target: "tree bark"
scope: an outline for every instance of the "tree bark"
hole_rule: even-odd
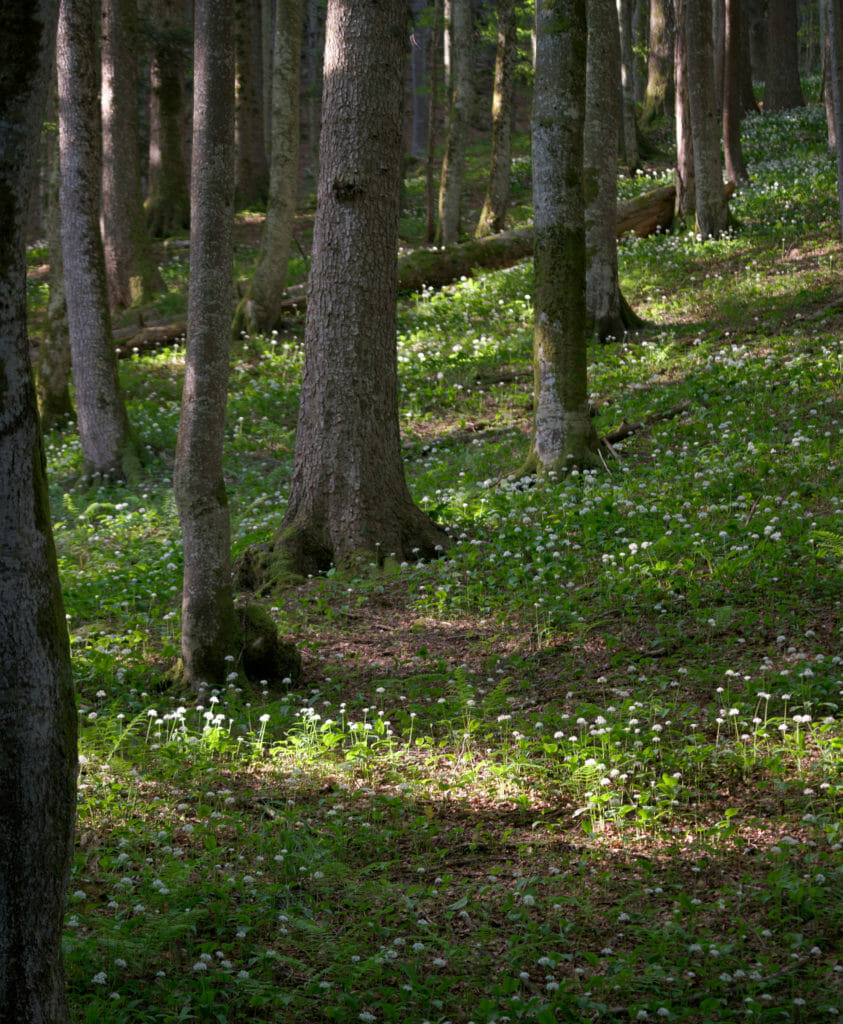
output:
[[[140,173],[138,114],[138,31],[137,0],[102,0],[102,126],[103,148],[102,177],[102,217],[107,287],[111,310],[127,307],[163,289],[163,281],[154,258],[143,207]]]
[[[439,78],[438,71],[438,56],[443,34],[442,29],[443,0],[434,0],[433,11],[433,21],[430,44],[429,67],[429,97],[428,130],[425,159],[425,229],[424,240],[426,244],[433,244],[436,233],[436,208],[434,190],[434,172],[438,119],[437,115]]]
[[[675,214],[681,220],[689,219],[695,212],[696,202],[693,148],[689,100],[685,14],[687,0],[675,0],[676,7],[675,74],[676,98],[675,124],[677,159],[676,171]]]
[[[32,378],[26,323],[25,229],[35,171],[35,160],[56,38],[57,0],[19,0],[5,4],[0,46],[0,375],[0,561],[0,885],[0,1019],[6,1024],[69,1024],[63,973],[61,939],[66,890],[70,876],[76,800],[76,713],[67,630],[52,533],[43,450]]]
[[[351,6],[341,0],[328,0],[320,174],[305,340],[305,356],[290,499],[275,546],[280,567],[268,568],[271,581],[290,571],[308,575],[338,565],[433,557],[449,540],[413,503],[404,478],[398,418],[396,331],[396,251],[403,141],[401,116],[406,25],[406,0],[363,0]]]
[[[459,240],[462,191],[473,95],[472,72],[473,33],[471,0],[451,0],[452,23],[445,28],[451,42],[449,60],[450,64],[449,109],[445,148],[441,172],[439,199],[439,215],[436,242],[441,245],[450,245]]]
[[[725,0],[723,134],[726,174],[727,180],[736,182],[748,180],[749,176],[743,154],[740,135],[741,103],[740,77],[741,73],[741,0]]]
[[[585,281],[585,229],[583,183],[583,132],[585,113],[586,0],[562,0],[546,6],[544,0],[536,0],[537,51],[532,122],[533,184],[535,234],[534,333],[534,412],[531,446],[525,470],[543,475],[598,464],[597,437],[589,412],[587,384]]]
[[[236,154],[235,193],[238,208],[264,204],[267,196],[268,170],[263,129],[262,86],[259,74],[262,67],[260,35],[261,24],[259,0],[235,0],[235,50],[236,72],[235,139]]]
[[[720,236],[728,222],[728,207],[724,197],[719,125],[714,99],[711,17],[710,0],[686,0],[686,38],[689,102],[695,174],[697,232],[703,240]]]
[[[165,237],[180,232],[190,225],[190,210],[184,142],[184,98],[183,71],[187,38],[182,19],[183,7],[179,0],[151,0],[151,28],[153,35],[153,54],[150,70],[150,138],[146,215],[151,234],[155,237]]]
[[[639,165],[638,131],[636,117],[635,80],[632,15],[632,0],[617,0],[617,10],[620,38],[621,110],[621,157],[630,175],[634,174]]]
[[[673,67],[673,5],[671,0],[650,0],[650,28],[647,88],[644,97],[642,117],[646,124],[658,116],[670,117],[673,112],[674,98]]]
[[[322,58],[324,47],[324,27],[321,14],[322,8],[322,0],[306,0],[306,40],[305,55],[307,86],[308,159],[310,172],[315,180],[318,176],[318,156],[321,127],[322,65]]]
[[[740,71],[741,106],[744,113],[756,113],[760,110],[754,91],[752,58],[751,51],[751,0],[742,0],[741,9]]]
[[[828,83],[832,91],[835,134],[835,146],[839,216],[839,225],[843,237],[843,0],[827,0],[826,14],[828,30],[830,57],[828,72]]]
[[[619,64],[619,37],[615,0],[587,0],[588,43],[583,169],[586,201],[585,214],[586,249],[586,299],[587,317],[601,341],[623,338],[627,325],[619,288],[616,233],[617,211],[617,165],[619,110],[618,70]]]
[[[765,81],[764,109],[767,113],[805,105],[799,75],[798,27],[797,4],[792,0],[768,0],[767,41],[767,69]]]
[[[517,33],[515,0],[497,0],[497,44],[492,109],[492,129],[490,174],[483,206],[475,233],[478,238],[502,231],[505,223],[511,163],[511,135],[517,53]]]
[[[302,28],[302,0],[276,0],[272,101],[272,132],[269,200],[261,243],[261,254],[252,280],[234,318],[234,334],[270,331],[277,323],[282,307],[296,207],[299,171],[299,105]]]
[[[70,341],[79,431],[86,475],[98,474],[119,479],[136,477],[139,470],[138,454],[130,430],[118,375],[116,354],[111,343],[111,327],[106,290],[104,254],[99,224],[99,206],[101,174],[98,105],[98,9],[93,0],[61,0],[57,47],[61,181],[60,195],[65,284]]]
[[[223,472],[223,448],[229,369],[234,179],[234,85],[233,14],[229,0],[205,0],[196,7],[193,152],[191,178],[191,264],[185,373],[174,476],[174,490],[183,532],[184,572],[181,646],[185,678],[196,689],[223,685],[226,676],[227,658],[235,644],[236,621],[231,574],[229,514]]]
[[[48,131],[47,148],[46,230],[50,266],[49,275],[49,294],[45,327],[39,346],[36,376],[38,403],[42,429],[47,429],[73,416],[73,406],[70,395],[71,363],[61,241],[61,226],[59,201],[60,177],[59,143],[57,131],[50,127]],[[54,79],[51,89],[50,107],[47,119],[53,126],[57,119],[56,83]]]
[[[430,59],[432,29],[428,19],[431,9],[426,0],[411,0],[410,9],[413,23],[410,39],[411,63],[411,93],[412,123],[410,149],[410,155],[418,161],[425,158],[429,131],[429,115],[430,111],[429,98],[431,68]]]

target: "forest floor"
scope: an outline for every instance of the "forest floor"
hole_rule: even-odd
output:
[[[182,548],[171,483],[184,352],[179,345],[120,362],[132,423],[147,447],[146,478],[135,488],[80,482],[81,450],[71,425],[46,436],[56,536],[78,686],[81,764],[77,846],[63,951],[77,1022],[431,1022],[813,1022],[837,1020],[843,1005],[843,774],[843,525],[840,520],[843,417],[843,293],[833,158],[826,152],[824,112],[816,108],[746,120],[743,138],[753,180],[731,200],[737,222],[726,238],[703,244],[681,232],[622,243],[619,260],[624,294],[651,326],[615,344],[589,347],[589,381],[600,434],[684,404],[684,411],[635,433],[607,455],[605,471],[540,482],[512,477],[527,452],[531,411],[531,261],[401,301],[398,340],[404,454],[413,496],[452,532],[454,547],[438,562],[314,578],[267,601],[272,616],[303,652],[304,676],[289,692],[248,687],[233,664],[230,685],[197,704],[161,683],[178,650]],[[226,462],[235,555],[278,529],[288,493],[302,348],[302,321],[294,318],[274,336],[245,338],[233,359]],[[169,290],[156,305],[163,317],[183,309],[188,256],[171,248],[161,262]],[[401,234],[416,243],[423,223],[422,180],[409,179]],[[521,139],[513,171],[515,221],[528,216],[529,155]],[[620,185],[624,196],[670,179],[656,167]],[[255,256],[253,235],[238,246],[238,274],[245,275]],[[37,274],[29,287],[34,314],[45,299]],[[476,187],[482,180],[484,153],[478,148],[470,164]],[[308,263],[301,253],[292,273],[303,279]]]

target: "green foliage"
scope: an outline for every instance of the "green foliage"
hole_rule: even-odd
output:
[[[57,429],[46,436],[58,553],[70,625],[80,714],[79,838],[64,942],[71,1000],[80,1021],[288,1021],[669,1021],[826,1021],[840,1005],[843,636],[840,623],[841,346],[835,176],[818,109],[746,120],[743,135],[753,183],[732,200],[741,228],[715,243],[669,234],[621,244],[624,292],[655,328],[618,344],[589,348],[590,384],[599,433],[665,414],[605,452],[606,469],[536,482],[512,477],[527,450],[532,392],[532,271],[528,262],[401,302],[398,345],[404,454],[413,493],[454,534],[447,560],[349,576],[332,572],[289,589],[266,614],[303,651],[303,676],[290,690],[242,689],[239,675],[195,705],[161,687],[177,652],[182,559],[171,481],[183,360],[180,346],[121,363],[133,423],[148,446],[143,486],[74,485],[82,459],[75,433]],[[274,536],[287,501],[302,355],[300,324],[282,334],[246,339],[233,360],[225,458],[236,553]],[[184,284],[186,266],[176,254],[164,269],[175,294]],[[654,166],[625,189],[648,189],[665,174]],[[406,218],[416,224],[422,192],[408,187]]]

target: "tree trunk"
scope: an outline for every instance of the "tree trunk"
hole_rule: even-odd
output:
[[[59,143],[57,132],[50,127],[47,137],[46,231],[50,266],[49,277],[49,294],[45,327],[38,351],[37,372],[37,396],[42,428],[46,430],[73,416],[73,407],[70,395],[71,364],[61,243],[61,226],[59,200],[60,178]],[[51,97],[47,120],[54,125],[57,119],[56,85],[54,81],[51,91]]]
[[[163,289],[163,282],[154,258],[144,212],[139,168],[138,121],[138,21],[136,0],[102,0],[102,126],[103,148],[102,183],[102,216],[107,286],[111,310],[129,306],[138,301],[149,299],[153,293]]]
[[[673,112],[674,98],[673,67],[673,5],[671,0],[650,0],[650,37],[647,86],[644,99],[642,116],[645,123],[649,123],[657,116],[670,117]]]
[[[634,0],[633,12],[635,89],[636,103],[643,104],[646,92],[648,76],[648,66],[646,56],[649,49],[649,20],[650,4],[649,0]]]
[[[98,110],[98,7],[93,0],[62,0],[57,43],[61,177],[60,195],[65,284],[69,330],[79,431],[86,475],[98,474],[119,479],[135,477],[139,470],[138,455],[130,431],[118,375],[116,355],[111,342],[111,328],[106,289],[104,254],[99,224],[99,205],[101,172]]]
[[[460,208],[472,103],[472,69],[473,33],[471,0],[451,0],[452,22],[449,27],[450,45],[450,80],[448,121],[445,148],[441,172],[439,199],[439,218],[436,242],[441,245],[450,245],[458,240],[460,232]]]
[[[634,174],[639,165],[638,135],[636,117],[635,82],[632,19],[632,0],[617,0],[617,10],[620,38],[621,108],[621,157],[630,175]]]
[[[583,133],[585,113],[586,0],[560,0],[546,7],[544,0],[536,0],[537,49],[532,122],[534,222],[535,226],[534,341],[534,413],[531,446],[525,470],[540,474],[561,473],[598,463],[596,434],[589,412],[587,384],[587,354],[585,288],[585,231],[583,181]]]
[[[715,103],[717,111],[722,114],[723,110],[726,32],[725,19],[725,0],[713,0],[712,7],[713,48],[714,60]]]
[[[676,173],[675,214],[678,219],[687,221],[695,212],[696,203],[693,149],[688,91],[687,56],[685,18],[686,0],[675,0],[676,8],[675,71],[676,97],[675,127],[677,156]]]
[[[794,0],[768,0],[767,41],[767,71],[765,81],[764,112],[773,112],[805,105],[799,77],[799,64],[797,6]]]
[[[402,154],[402,109],[406,0],[346,2],[329,0],[326,29],[325,82],[319,187],[309,288],[303,375],[291,493],[282,528],[275,541],[282,565],[268,571],[272,580],[289,571],[306,574],[325,570],[331,566],[433,557],[449,540],[412,502],[403,474],[398,415],[396,332],[396,253]]]
[[[69,1024],[63,973],[61,939],[66,891],[70,875],[76,799],[76,712],[67,631],[52,534],[43,449],[32,377],[26,323],[25,232],[55,42],[57,0],[18,0],[4,4],[3,31],[0,35],[0,275],[0,531],[0,853],[0,1019],[6,1024]]]
[[[305,54],[306,52],[308,147],[308,159],[310,172],[315,180],[318,176],[318,155],[321,126],[322,66],[322,58],[324,47],[324,28],[322,18],[322,0],[306,0],[306,18],[307,28]]]
[[[710,0],[686,0],[686,40],[689,102],[694,159],[697,230],[702,239],[718,238],[728,224],[728,207],[724,197],[719,125],[714,99],[711,17]]]
[[[260,33],[261,24],[259,0],[235,0],[235,48],[236,70],[235,143],[236,151],[235,192],[238,209],[265,203],[267,194],[268,168],[263,130],[262,87],[259,72],[262,67]]]
[[[182,21],[183,8],[179,0],[151,0],[151,29],[153,36],[153,54],[150,69],[150,130],[148,192],[146,215],[151,234],[155,237],[165,237],[180,232],[190,225],[190,211],[184,145],[184,102],[183,71],[187,38]]]
[[[517,52],[517,33],[515,0],[497,0],[497,44],[492,109],[492,131],[490,175],[483,206],[475,233],[477,238],[502,231],[504,227],[509,188],[511,157],[511,136]]]
[[[229,514],[223,475],[223,446],[229,371],[234,169],[234,90],[233,11],[229,0],[205,0],[196,7],[193,152],[191,178],[191,264],[185,373],[174,476],[174,490],[183,532],[184,564],[181,647],[186,680],[196,689],[221,686],[226,679],[227,659],[235,644],[236,622],[231,574]]]
[[[829,83],[832,92],[836,143],[835,151],[836,155],[837,181],[840,230],[843,237],[843,0],[828,0],[826,13],[830,46],[830,61],[828,71]]]
[[[431,36],[431,26],[428,20],[430,8],[426,0],[411,0],[410,8],[413,21],[410,40],[411,64],[412,120],[410,154],[414,159],[421,160],[425,158],[429,131],[429,91]]]
[[[759,112],[759,106],[754,94],[753,72],[751,52],[751,22],[750,17],[751,1],[742,0],[741,8],[740,73],[741,107],[744,113]]]
[[[835,87],[833,79],[834,69],[832,50],[832,34],[833,30],[832,13],[830,7],[830,0],[821,0],[823,7],[824,24],[823,43],[823,96],[826,114],[827,128],[827,145],[829,150],[836,153],[837,143],[837,131],[834,92]]]
[[[617,210],[617,164],[619,109],[618,98],[619,37],[615,0],[587,0],[588,44],[583,169],[586,199],[585,215],[586,249],[586,300],[587,316],[601,341],[623,338],[626,330],[619,287],[616,232]]]
[[[736,182],[748,180],[748,173],[742,150],[740,134],[741,106],[740,83],[741,55],[741,0],[725,0],[724,85],[723,120],[723,139],[727,180]]]
[[[429,66],[430,72],[429,95],[428,130],[425,159],[425,229],[424,240],[426,244],[433,244],[436,232],[436,216],[434,188],[435,151],[436,147],[438,119],[437,115],[439,78],[438,73],[438,55],[442,40],[442,26],[443,0],[434,0],[433,13],[433,22],[430,45]]]
[[[278,321],[285,288],[296,207],[299,171],[299,105],[302,29],[302,0],[276,0],[272,103],[272,132],[269,200],[262,238],[260,258],[246,296],[240,304],[234,322],[235,337],[242,329],[248,332],[270,332]]]

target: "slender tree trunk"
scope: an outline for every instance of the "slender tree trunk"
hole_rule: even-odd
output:
[[[673,5],[671,0],[650,0],[650,22],[648,72],[647,85],[643,105],[643,120],[648,123],[658,116],[670,117],[673,111],[674,97],[673,68]]]
[[[98,40],[99,12],[94,0],[62,0],[57,43],[61,177],[60,202],[66,298],[79,431],[86,475],[98,474],[119,479],[136,476],[139,470],[138,452],[132,439],[118,375],[117,361],[111,338],[111,324],[107,300],[104,255],[99,223],[99,205],[101,172],[98,107]]]
[[[265,145],[265,158],[268,167],[271,159],[272,105],[272,77],[275,24],[275,6],[276,0],[260,0],[260,8],[261,26],[260,30],[261,50],[261,87],[262,93],[261,108],[263,115],[263,138]],[[298,35],[301,42],[302,31],[300,25]]]
[[[835,86],[833,81],[834,67],[832,49],[832,40],[833,26],[830,4],[831,0],[820,0],[823,4],[824,23],[823,67],[824,97],[827,125],[827,144],[829,151],[836,152],[837,144],[837,131],[834,92]]]
[[[725,48],[726,37],[725,16],[725,0],[713,0],[712,5],[713,39],[715,98],[717,112],[723,113],[724,98]]]
[[[635,48],[634,74],[636,103],[643,104],[646,93],[648,77],[648,65],[646,55],[649,49],[649,22],[650,0],[634,0],[633,15],[634,42]]]
[[[307,91],[308,159],[311,174],[316,179],[318,175],[318,155],[321,126],[322,66],[322,56],[324,48],[324,28],[321,13],[322,5],[321,0],[306,0],[306,14],[307,30],[306,47]]]
[[[619,43],[615,0],[587,0],[588,44],[583,169],[586,199],[585,216],[586,248],[586,298],[587,316],[601,341],[623,338],[625,327],[618,280],[617,244],[615,231],[617,216],[617,162],[619,114],[617,73],[619,58]]]
[[[431,46],[431,26],[428,19],[431,8],[426,0],[411,0],[410,8],[413,21],[411,35],[412,129],[411,133],[410,154],[414,159],[421,160],[425,157],[429,130],[429,110],[430,70],[429,61]]]
[[[675,0],[676,6],[675,73],[676,95],[675,125],[677,157],[676,174],[676,193],[675,214],[678,219],[687,221],[695,212],[696,203],[693,148],[688,90],[688,83],[685,11],[687,0]]]
[[[435,154],[438,120],[438,56],[442,38],[442,26],[443,0],[434,0],[433,13],[433,24],[430,45],[429,65],[430,71],[429,95],[428,131],[425,160],[425,244],[432,244],[435,238],[436,228],[436,209],[434,187]]]
[[[263,131],[262,86],[259,73],[262,68],[260,34],[261,25],[259,0],[235,0],[235,43],[236,77],[235,137],[236,155],[235,191],[238,208],[264,203],[267,195],[268,169]]]
[[[39,428],[27,337],[25,232],[55,42],[57,3],[53,0],[18,0],[4,4],[3,30],[0,34],[0,289],[0,545],[0,885],[0,1019],[6,1024],[69,1024],[62,963],[61,939],[66,890],[70,876],[76,799],[76,713],[66,621],[60,589],[45,476],[45,455]]]
[[[450,57],[450,88],[448,122],[444,155],[441,173],[439,199],[439,219],[436,244],[449,245],[459,240],[460,228],[461,200],[472,103],[473,24],[470,0],[452,0],[452,21],[449,27],[451,40]]]
[[[247,294],[238,308],[234,323],[235,336],[240,330],[268,332],[277,324],[284,295],[295,214],[299,171],[299,105],[302,29],[302,0],[276,0],[272,103],[272,134],[269,201],[261,244],[261,255]]]
[[[152,0],[151,7],[153,54],[150,69],[150,138],[146,215],[151,234],[155,237],[164,237],[180,232],[190,225],[190,209],[184,143],[184,97],[183,74],[186,39],[182,18],[183,7],[179,0]]]
[[[583,184],[583,133],[585,113],[586,0],[562,0],[546,6],[544,0],[536,0],[537,50],[532,123],[533,176],[535,240],[534,329],[534,415],[531,448],[525,469],[540,474],[561,473],[598,463],[597,438],[588,407],[585,287],[585,230]]]
[[[794,0],[768,0],[767,43],[767,71],[765,81],[764,108],[767,113],[805,105],[799,75],[799,65],[797,5]]]
[[[492,107],[492,137],[490,174],[483,206],[475,233],[476,238],[499,232],[504,229],[508,196],[511,161],[511,136],[517,52],[517,33],[515,0],[497,0],[498,27],[494,85]]]
[[[740,49],[740,76],[741,106],[744,113],[752,112],[756,113],[760,110],[754,94],[753,71],[751,53],[751,33],[750,14],[751,4],[743,0],[742,5]]]
[[[183,532],[184,556],[184,581],[182,605],[182,655],[186,680],[196,689],[223,685],[227,670],[226,657],[235,645],[236,623],[231,575],[229,514],[223,472],[223,446],[229,371],[234,169],[234,89],[233,10],[229,0],[205,0],[196,7],[193,148],[191,180],[191,267],[185,375],[174,476],[174,490]]]
[[[728,225],[728,207],[724,193],[719,125],[714,100],[711,17],[710,0],[686,0],[686,37],[689,101],[694,158],[697,230],[702,239],[717,238]]]
[[[830,62],[828,70],[829,82],[832,91],[836,144],[835,150],[836,154],[837,180],[839,215],[839,225],[843,237],[843,0],[828,0],[827,13],[828,34],[830,41]]]
[[[103,137],[102,216],[107,284],[110,308],[114,310],[148,298],[155,292],[163,289],[163,282],[154,258],[144,212],[139,168],[138,89],[138,21],[136,0],[102,0],[103,33],[102,38],[102,131]]]
[[[397,398],[396,309],[397,233],[402,156],[402,109],[407,10],[405,0],[363,0],[350,6],[342,0],[328,0],[320,177],[308,298],[304,364],[290,500],[276,544],[283,572],[314,573],[338,565],[433,557],[449,540],[413,503],[406,484],[401,456]],[[278,566],[269,570],[270,579],[278,577]]]
[[[61,227],[59,198],[60,178],[59,143],[57,131],[49,127],[47,139],[47,159],[48,175],[46,195],[46,220],[47,242],[50,263],[49,282],[49,294],[45,327],[38,351],[37,376],[37,396],[42,428],[47,429],[72,416],[74,411],[70,395],[71,364],[61,243]],[[57,121],[57,103],[55,80],[51,90],[50,108],[46,118],[52,126]]]
[[[632,0],[617,0],[617,9],[620,37],[621,110],[621,157],[630,175],[634,174],[639,165],[638,132],[636,118],[635,79],[632,18]]]
[[[741,107],[740,84],[741,52],[741,0],[725,0],[724,83],[723,124],[723,137],[727,180],[736,182],[748,180],[748,173],[742,150],[740,134]]]

